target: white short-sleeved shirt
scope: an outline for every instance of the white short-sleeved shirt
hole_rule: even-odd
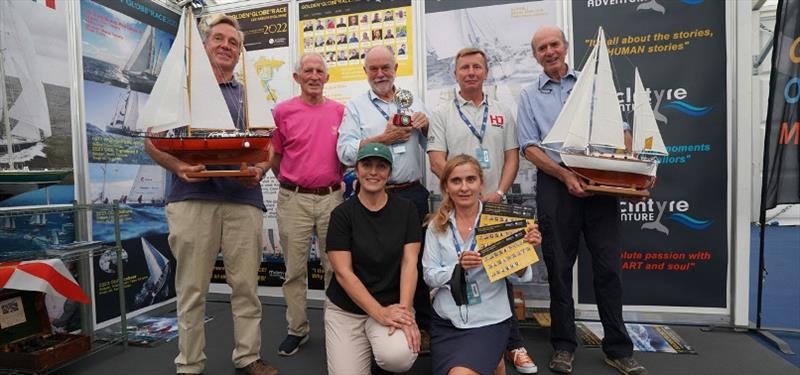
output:
[[[478,106],[457,94],[455,100],[442,103],[432,114],[430,121],[428,136],[427,151],[445,151],[448,159],[454,155],[465,154],[475,157],[478,149],[482,148],[488,151],[489,163],[489,168],[483,170],[484,180],[484,195],[498,190],[503,168],[505,151],[519,148],[515,132],[516,122],[510,110],[503,104],[495,100],[488,101],[488,96],[484,93],[484,101]],[[485,105],[489,105],[486,127],[482,142],[477,138],[462,119],[456,107],[456,103],[479,134],[482,125]]]

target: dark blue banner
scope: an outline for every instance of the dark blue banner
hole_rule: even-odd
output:
[[[763,170],[764,174],[764,198],[762,210],[773,208],[778,204],[800,203],[800,154],[798,150],[800,139],[800,117],[797,112],[800,108],[800,0],[782,0],[778,4],[772,56],[772,70],[770,80],[768,117],[766,121]]]
[[[623,233],[621,258],[624,285],[623,302],[628,305],[726,307],[728,259],[727,221],[728,211],[726,69],[725,2],[696,0],[668,1],[659,0],[645,2],[573,1],[573,44],[576,69],[581,69],[600,26],[604,28],[613,69],[620,107],[626,122],[632,123],[634,69],[638,68],[645,88],[650,90],[650,102],[669,156],[660,158],[657,184],[651,191],[651,198],[645,201],[621,201],[620,206]],[[590,262],[579,261],[579,303],[594,303]]]

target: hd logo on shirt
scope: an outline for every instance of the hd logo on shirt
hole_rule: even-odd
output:
[[[502,115],[489,115],[490,124],[493,126],[501,127],[502,128],[504,124],[504,116]]]

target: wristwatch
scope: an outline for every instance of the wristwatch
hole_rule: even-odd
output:
[[[499,189],[495,192],[499,195],[500,195],[503,200],[507,199],[506,198],[506,194],[501,190]]]

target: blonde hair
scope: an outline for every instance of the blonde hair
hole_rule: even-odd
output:
[[[482,56],[484,61],[484,68],[488,70],[488,62],[487,57],[484,51],[478,48],[472,47],[466,47],[458,51],[454,61],[455,61],[455,69],[458,70],[458,60],[462,57],[471,55],[478,54]]]
[[[430,223],[435,231],[441,233],[446,231],[449,216],[454,208],[453,203],[446,191],[447,182],[456,167],[467,164],[474,166],[481,181],[483,181],[483,174],[479,162],[472,156],[464,154],[459,154],[448,160],[443,169],[442,175],[440,179],[440,190],[442,194],[442,202],[439,208],[431,218]]]

